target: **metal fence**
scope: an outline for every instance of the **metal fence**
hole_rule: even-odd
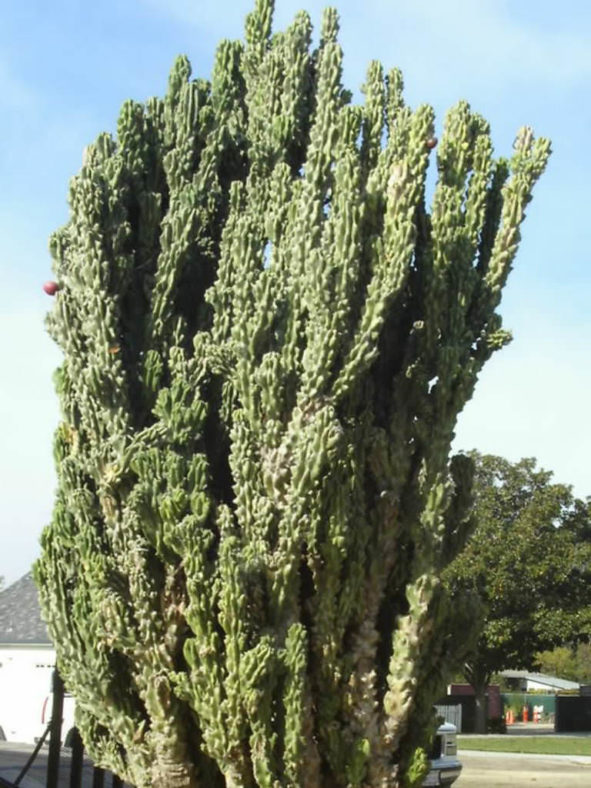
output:
[[[64,757],[64,749],[62,745],[62,728],[63,716],[64,684],[56,668],[52,679],[53,701],[51,719],[43,735],[20,772],[13,782],[0,776],[0,788],[18,788],[38,756],[47,739],[49,739],[45,788],[58,788],[63,785],[64,765],[67,772],[69,764],[69,788],[82,788],[84,761],[84,745],[78,732],[75,728],[71,739],[71,747],[68,751],[68,757]],[[119,777],[96,766],[92,766],[92,788],[122,788],[123,782]]]
[[[533,692],[512,692],[501,694],[504,711],[508,709],[512,709],[515,715],[516,720],[523,720],[523,710],[526,706],[528,710],[528,721],[534,720],[533,711],[537,707],[540,713],[539,721],[544,722],[554,722],[556,707],[556,694],[551,693]]]

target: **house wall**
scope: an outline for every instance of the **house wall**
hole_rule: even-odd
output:
[[[45,726],[41,722],[43,703],[50,692],[52,671],[55,663],[55,651],[49,646],[0,646],[0,725],[7,741],[26,742],[31,743],[42,734]]]

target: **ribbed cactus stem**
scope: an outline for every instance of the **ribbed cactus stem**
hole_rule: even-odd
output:
[[[272,34],[273,2],[258,0],[246,23],[245,42],[221,42],[210,82],[193,78],[186,57],[175,62],[165,98],[123,105],[115,137],[103,134],[85,152],[82,169],[70,185],[70,220],[50,240],[58,289],[47,327],[65,355],[55,379],[63,413],[54,444],[59,484],[52,523],[44,531],[36,576],[62,674],[77,703],[77,720],[89,753],[138,788],[278,788],[395,788],[420,784],[433,723],[432,706],[462,655],[467,638],[449,638],[455,618],[439,577],[470,533],[471,464],[466,458],[449,456],[457,416],[471,395],[482,364],[509,339],[496,309],[516,252],[526,203],[549,155],[549,143],[521,130],[511,160],[494,161],[488,124],[463,101],[450,111],[435,149],[433,108],[405,106],[400,72],[370,63],[361,106],[344,90],[336,11],[325,11],[318,48],[312,51],[310,19],[301,12],[286,31]],[[438,176],[431,208],[424,202],[427,172],[435,164]]]

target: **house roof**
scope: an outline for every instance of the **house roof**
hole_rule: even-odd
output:
[[[530,681],[556,689],[563,690],[577,690],[581,687],[579,683],[540,673],[533,673],[523,670],[505,670],[500,673],[506,678],[523,679]]]
[[[50,645],[51,643],[46,626],[41,617],[38,594],[31,572],[29,572],[0,593],[0,644],[5,645]]]

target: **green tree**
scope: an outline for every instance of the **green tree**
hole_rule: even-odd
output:
[[[591,643],[587,642],[582,642],[577,644],[574,649],[575,669],[573,672],[573,680],[577,681],[582,684],[591,685]]]
[[[59,486],[52,523],[44,533],[36,576],[64,681],[77,698],[77,722],[91,756],[139,787],[396,786],[419,784],[426,767],[425,748],[434,725],[432,707],[463,650],[463,638],[454,637],[441,571],[463,545],[469,528],[471,462],[448,454],[457,415],[471,395],[482,364],[510,339],[495,311],[519,243],[519,228],[532,187],[546,164],[550,144],[521,129],[511,162],[493,160],[488,124],[462,101],[449,112],[437,153],[438,180],[430,214],[424,204],[426,170],[436,144],[431,106],[405,107],[400,73],[370,64],[362,107],[342,88],[336,12],[325,12],[319,46],[312,52],[310,18],[302,12],[285,32],[271,35],[272,1],[259,0],[246,25],[246,43],[223,41],[218,50],[212,81],[192,80],[186,58],[175,64],[166,97],[123,106],[115,140],[105,133],[86,151],[81,172],[71,183],[69,223],[51,238],[58,290],[48,328],[66,356],[56,378],[63,416],[54,442]]]
[[[536,655],[536,663],[542,673],[555,676],[564,679],[576,681],[576,675],[577,671],[575,654],[573,652],[573,648],[567,645],[558,646],[553,649],[540,652]]]
[[[585,684],[591,684],[591,643],[578,643],[559,646],[553,649],[541,652],[536,656],[536,661],[541,672]]]
[[[552,473],[537,468],[535,459],[524,459],[514,464],[497,456],[472,454],[476,464],[474,492],[475,530],[466,547],[446,571],[446,581],[455,595],[465,594],[471,604],[464,608],[471,618],[480,609],[482,632],[465,664],[465,676],[475,689],[477,708],[477,728],[480,733],[486,730],[485,692],[493,673],[508,669],[532,669],[538,667],[538,652],[589,632],[591,565],[586,535],[591,524],[588,505],[574,498],[568,486],[551,483]]]

